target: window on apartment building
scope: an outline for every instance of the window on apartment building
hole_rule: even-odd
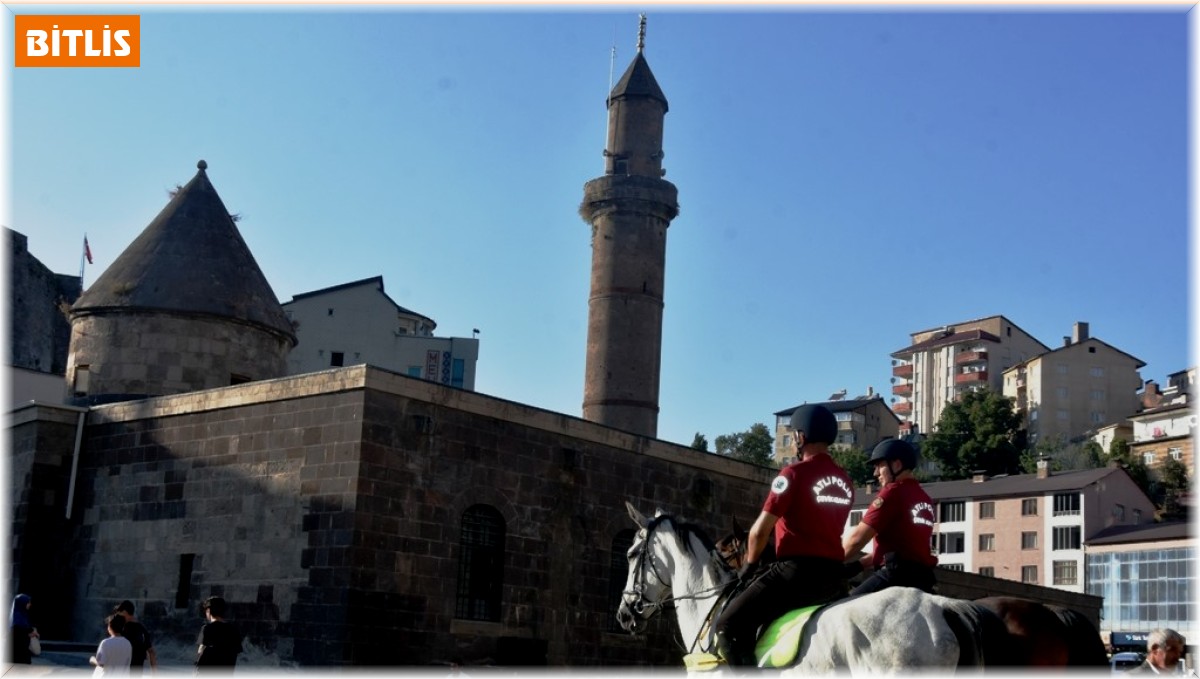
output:
[[[1064,400],[1068,398],[1069,392],[1067,387],[1057,387],[1056,394],[1059,399]]]
[[[1038,502],[1036,498],[1029,498],[1027,499],[1023,499],[1021,505],[1021,516],[1038,516]]]
[[[1039,415],[1037,407],[1030,409],[1029,414],[1030,419],[1033,423],[1037,421]]]
[[[1066,410],[1060,409],[1056,411],[1056,419],[1060,421],[1064,421],[1069,420],[1069,412]]]
[[[1091,400],[1098,401],[1105,401],[1105,391],[1102,389],[1092,389],[1090,392],[1090,396]]]
[[[1065,561],[1053,561],[1053,585],[1077,585],[1077,572],[1078,566],[1076,561],[1072,560]]]
[[[1056,550],[1081,549],[1081,528],[1078,526],[1060,526],[1053,529],[1052,549]]]
[[[952,563],[950,564],[939,564],[939,568],[940,567],[946,570],[964,572],[966,567],[962,564]]]
[[[1094,366],[1090,368],[1089,373],[1091,377],[1103,377],[1105,373],[1104,368],[1099,366]]]
[[[503,570],[506,528],[504,519],[498,510],[488,505],[477,504],[466,509],[462,515],[460,533],[460,542],[455,617],[461,619],[498,622],[501,618],[501,595],[503,587]]]
[[[1053,496],[1053,516],[1076,515],[1080,513],[1080,497],[1079,493],[1060,493]]]
[[[637,532],[633,529],[626,529],[617,533],[611,544],[609,574],[608,601],[617,602],[621,600],[622,594],[626,581],[629,563],[627,557],[627,552],[632,546]],[[615,615],[610,615],[607,624],[607,632],[618,633],[623,631]]]
[[[418,365],[411,365],[407,367],[406,375],[413,377],[421,377],[423,373],[423,367]]]
[[[1154,451],[1147,451],[1142,454],[1143,463],[1148,466],[1154,465],[1156,455]]]
[[[1021,572],[1021,583],[1036,584],[1038,581],[1037,566],[1023,566]]]
[[[454,358],[452,360],[451,387],[462,388],[464,383],[465,365],[465,359]]]
[[[987,577],[994,577],[995,571],[994,567],[990,566],[983,566],[985,567],[980,567],[978,571],[979,575]]]
[[[1088,352],[1091,353],[1096,353],[1096,347],[1092,346],[1089,346],[1088,348]]]
[[[344,366],[344,352],[331,352],[330,365],[336,367],[340,366]]]
[[[327,314],[328,316],[332,316],[334,313],[334,309],[332,308],[328,308],[327,310]]]
[[[1141,524],[1142,513],[1140,509],[1135,508],[1132,512],[1133,522],[1135,524]]]
[[[981,534],[979,537],[979,551],[984,552],[988,552],[995,551],[995,534]]]
[[[855,510],[850,512],[849,519],[849,523],[850,527],[854,527],[861,523],[864,513],[862,510]]]
[[[1170,447],[1167,451],[1168,456],[1172,459],[1176,461],[1181,461],[1182,456],[1182,452],[1180,447]]]
[[[88,396],[90,385],[90,365],[78,365],[75,367],[73,391],[75,397]]]
[[[1060,362],[1056,364],[1057,373],[1063,375],[1068,374],[1068,364]]]
[[[1115,519],[1119,522],[1124,522],[1125,518],[1125,506],[1119,503],[1114,505],[1113,511],[1113,515]]]
[[[943,554],[948,554],[963,553],[965,550],[965,534],[961,532],[954,532],[950,533],[938,533],[938,553]]]
[[[995,515],[995,502],[991,501],[988,501],[979,503],[979,519],[994,519]]]
[[[1092,411],[1089,413],[1090,421],[1094,424],[1100,424],[1104,423],[1106,419],[1106,414],[1102,411]]]
[[[1026,550],[1037,549],[1038,545],[1038,533],[1035,531],[1025,531],[1021,533],[1021,549]]]
[[[957,501],[955,502],[944,502],[939,504],[939,522],[945,522],[964,521],[966,516],[965,509],[965,501]]]

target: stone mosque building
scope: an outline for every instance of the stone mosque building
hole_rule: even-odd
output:
[[[655,439],[666,231],[678,211],[675,187],[662,178],[662,140],[667,103],[638,41],[638,53],[608,97],[609,125],[604,175],[585,184],[582,212],[594,233],[583,419],[362,365],[286,377],[286,358],[296,335],[200,162],[198,172],[120,256],[70,307],[69,404],[28,403],[9,413],[11,542],[8,591],[32,594],[43,638],[93,642],[100,637],[100,620],[120,599],[132,599],[160,645],[194,643],[203,598],[221,594],[249,645],[299,666],[462,665],[678,665],[682,654],[672,618],[661,615],[643,636],[631,637],[614,624],[633,528],[624,501],[651,513],[657,506],[711,528],[715,538],[735,519],[747,526],[755,517],[773,471]],[[945,573],[942,593],[969,596],[995,591],[972,574]],[[1095,598],[1047,589],[1048,595],[1097,615]]]

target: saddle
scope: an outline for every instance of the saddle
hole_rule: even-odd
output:
[[[808,622],[814,613],[821,609],[824,605],[814,605],[790,611],[772,622],[761,631],[756,643],[755,652],[758,668],[776,669],[789,667],[795,663],[799,655],[799,650],[806,635]],[[684,655],[685,668],[690,672],[698,672],[715,670],[726,664],[726,660],[714,653],[701,651]]]

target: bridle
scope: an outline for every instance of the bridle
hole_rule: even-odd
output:
[[[708,599],[720,597],[727,589],[727,582],[696,592],[679,596],[671,595],[671,585],[659,572],[658,565],[650,552],[650,546],[655,536],[658,525],[664,520],[670,520],[670,515],[660,515],[650,519],[645,528],[645,537],[639,546],[631,549],[629,555],[634,561],[632,588],[622,591],[623,600],[633,613],[645,620],[649,620],[661,610],[677,601]],[[668,593],[660,599],[654,601],[646,595],[647,581],[647,570]],[[730,565],[718,554],[715,562],[728,572]],[[693,651],[699,642],[698,637],[691,645]],[[715,601],[709,616],[717,607]]]

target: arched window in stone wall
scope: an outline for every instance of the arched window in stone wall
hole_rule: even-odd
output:
[[[616,611],[621,601],[623,591],[628,575],[628,563],[627,554],[634,541],[636,530],[632,529],[621,530],[613,539],[610,556],[609,591],[607,600],[611,606],[606,608],[607,614],[607,630],[611,632],[623,632],[616,618]]]
[[[498,510],[491,506],[479,504],[467,508],[462,515],[455,616],[460,619],[498,622],[501,618],[501,598],[503,579],[506,528],[504,519]]]

